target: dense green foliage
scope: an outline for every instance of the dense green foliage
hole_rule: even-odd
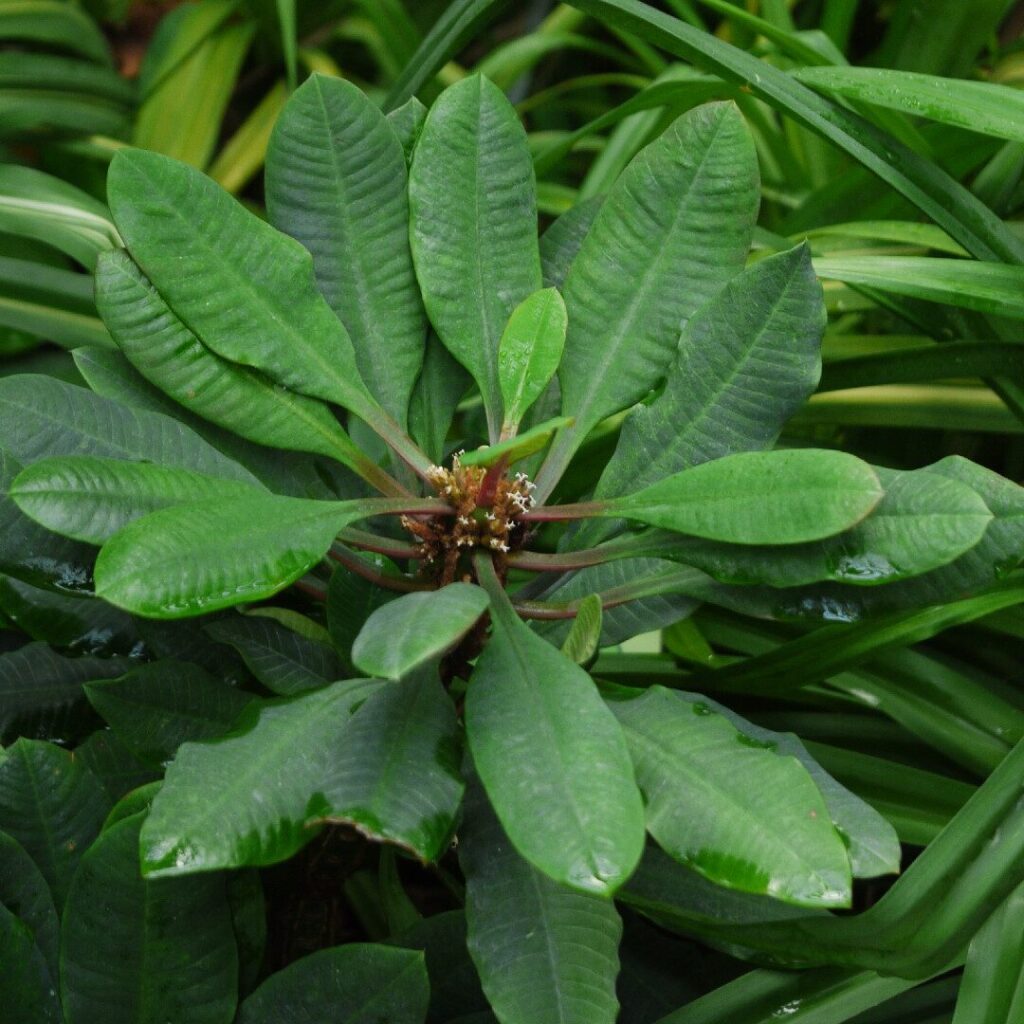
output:
[[[102,28],[132,13],[118,4],[0,0],[0,91],[15,112],[0,135],[0,310],[7,359],[0,374],[0,952],[5,1019],[21,1024],[211,1024],[334,1021],[399,1024],[735,1024],[1018,1020],[1024,976],[1019,920],[1024,873],[1024,487],[1024,358],[1024,116],[1013,18],[1002,1],[936,2],[936,23],[919,40],[920,3],[577,0],[533,18],[496,0],[306,4],[209,0],[177,8],[159,23],[135,83],[116,73]]]

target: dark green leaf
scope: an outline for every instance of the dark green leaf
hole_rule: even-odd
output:
[[[0,832],[0,905],[16,917],[29,930],[32,940],[42,954],[51,978],[55,981],[58,975],[59,918],[47,882],[29,855],[17,841],[5,833]],[[0,950],[4,949],[4,944],[0,942]],[[0,952],[0,963],[4,956]]]
[[[56,995],[56,980],[34,940],[32,929],[0,902],[0,968],[4,982],[4,1019],[12,1024],[62,1024],[64,1019]]]

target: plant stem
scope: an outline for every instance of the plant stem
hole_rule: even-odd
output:
[[[419,558],[421,553],[419,548],[415,545],[396,540],[353,528],[344,528],[338,536],[340,541],[351,546],[386,555],[392,558]]]
[[[312,578],[309,575],[296,581],[293,586],[304,593],[318,601],[325,601],[327,597],[327,590]]]
[[[405,593],[436,589],[429,584],[417,582],[404,577],[398,577],[386,574],[376,569],[364,559],[340,545],[335,544],[328,555],[343,566],[358,575],[386,589]]]
[[[629,555],[628,550],[608,546],[583,549],[579,551],[551,554],[529,551],[522,551],[510,556],[508,562],[510,567],[532,572],[566,572],[606,563]]]
[[[412,440],[399,424],[382,409],[373,409],[361,410],[359,414],[366,422],[413,471],[424,480],[428,480],[428,472],[434,465],[429,458]]]
[[[536,507],[518,516],[519,520],[540,522],[545,521],[562,521],[584,519],[605,515],[609,507],[609,502],[596,501],[561,505]]]

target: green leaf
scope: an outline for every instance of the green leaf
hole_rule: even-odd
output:
[[[463,466],[492,466],[504,458],[509,466],[543,450],[554,433],[564,427],[571,426],[573,421],[568,417],[555,417],[530,428],[495,444],[478,448],[462,455],[459,462]],[[539,406],[534,406],[534,411],[538,410]]]
[[[1017,319],[1024,319],[1024,267],[950,258],[872,255],[823,257],[814,261],[815,270],[820,277],[868,287],[887,292]]]
[[[275,127],[267,153],[266,198],[271,224],[300,241],[312,254],[318,287],[351,337],[357,365],[369,389],[400,424],[404,424],[412,390],[422,365],[427,325],[410,254],[406,160],[399,139],[386,118],[357,85],[315,73],[290,98]]]
[[[809,907],[849,906],[851,898],[851,870],[843,841],[833,827],[825,802],[807,771],[795,758],[777,753],[771,744],[750,739],[706,704],[684,702],[664,687],[652,686],[640,697],[610,705],[623,727],[645,799],[648,830],[669,854],[720,885]]]
[[[62,999],[68,1024],[102,1024],[114,1020],[128,1024],[162,1024],[166,1021],[187,1021],[191,1024],[222,1024],[232,1018],[237,998],[237,950],[222,877],[214,875],[156,881],[143,880],[138,871],[139,830],[145,815],[137,814],[107,829],[86,853],[71,887],[63,922],[61,956]]]
[[[91,456],[64,456],[42,460],[22,471],[14,481],[9,492],[20,509],[47,529],[90,544],[101,545],[127,524],[156,510],[205,500],[258,498],[263,491],[241,481],[224,479],[182,468]]]
[[[101,729],[96,731],[75,749],[75,755],[81,765],[94,775],[106,793],[110,802],[119,800],[128,793],[159,779],[158,774],[134,757],[109,729]]]
[[[129,524],[105,544],[96,562],[96,594],[135,613],[161,618],[180,618],[268,597],[295,581],[324,556],[339,531],[351,522],[391,507],[374,501],[328,502],[268,495],[179,506],[155,512]]]
[[[224,359],[208,349],[173,311],[123,250],[106,254],[98,263],[96,282],[97,308],[122,352],[141,375],[190,412],[260,445],[328,455],[350,465],[359,465],[354,446],[329,409],[319,401],[281,389],[260,372]]]
[[[431,109],[417,143],[409,179],[412,252],[424,302],[436,331],[450,352],[471,372],[484,398],[491,440],[497,439],[501,422],[501,401],[498,376],[498,347],[508,318],[519,303],[541,287],[533,169],[525,133],[512,106],[498,87],[476,74],[447,89]]]
[[[595,423],[644,397],[661,378],[677,350],[680,329],[692,315],[744,266],[758,209],[759,176],[752,138],[736,108],[729,103],[705,105],[678,118],[659,138],[640,153],[618,179],[602,205],[573,262],[563,288],[570,323],[559,374],[563,397],[562,414],[575,417],[575,426],[558,437],[538,481],[540,492],[549,493],[569,458]]]
[[[382,684],[371,680],[348,680],[296,698],[266,701],[247,709],[233,734],[207,743],[186,743],[180,748],[146,821],[141,838],[142,869],[149,876],[177,875],[223,868],[272,864],[293,855],[317,833],[305,823],[327,809],[321,794],[325,780],[329,779],[350,712]]]
[[[327,809],[315,820],[350,825],[374,840],[396,843],[426,862],[436,862],[446,850],[463,792],[460,772],[459,732],[454,706],[430,669],[378,690],[354,713],[342,733],[331,763],[332,767],[320,790]]]
[[[886,68],[837,66],[799,68],[791,72],[798,81],[818,91],[885,108],[1013,141],[1024,141],[1024,99],[1019,90],[998,83],[958,80]]]
[[[580,665],[587,665],[596,656],[600,643],[602,628],[602,604],[600,596],[596,594],[590,594],[582,600],[569,633],[561,647],[562,653]]]
[[[4,981],[4,1018],[14,1024],[63,1024],[64,1019],[56,995],[56,980],[35,941],[31,928],[8,909],[4,904],[0,903],[0,967]]]
[[[583,891],[609,896],[629,876],[640,857],[643,843],[642,806],[621,731],[584,671],[532,631],[518,617],[508,602],[498,603],[492,595],[493,632],[472,673],[467,692],[465,714],[467,737],[475,765],[502,824],[519,853],[553,880]]]
[[[434,333],[428,336],[422,371],[411,398],[409,413],[410,433],[434,462],[440,464],[445,454],[445,443],[458,405],[471,383],[470,376],[448,351]]]
[[[351,339],[316,288],[310,253],[300,244],[259,219],[208,178],[184,164],[152,152],[120,150],[111,163],[107,186],[113,215],[130,253],[170,308],[206,346],[225,359],[258,369],[295,391],[333,401],[369,420],[377,407],[358,374]],[[191,267],[189,275],[179,272],[183,260]]]
[[[142,760],[160,765],[171,759],[183,742],[217,737],[227,732],[255,697],[221,682],[195,665],[162,660],[137,668],[118,679],[88,684],[86,690],[90,702],[131,752]]]
[[[467,942],[488,1000],[503,1024],[533,1024],[544,1020],[565,1024],[614,1024],[618,1009],[614,983],[619,970],[618,949],[622,926],[613,902],[557,884],[523,859],[508,840],[478,783],[470,788],[464,823],[460,831],[460,862],[466,877]]]
[[[916,153],[854,113],[813,93],[770,63],[636,0],[570,0],[570,5],[601,19],[606,24],[642,37],[678,57],[733,82],[738,82],[757,97],[842,149],[907,198],[972,253],[977,259],[1024,262],[1024,246],[991,210],[929,160]],[[921,45],[915,22],[913,47]]]
[[[88,657],[69,658],[59,655],[44,643],[28,643],[16,650],[0,655],[0,741],[9,742],[19,735],[40,737],[62,735],[69,724],[69,720],[80,707],[84,698],[83,683],[121,674],[126,664],[117,660]]]
[[[225,880],[227,897],[239,954],[239,993],[244,996],[254,989],[261,975],[267,947],[267,932],[266,907],[260,873],[255,869],[246,869],[228,873]]]
[[[567,327],[567,314],[564,302],[556,288],[548,288],[536,292],[524,299],[512,313],[502,334],[498,352],[498,376],[504,409],[503,438],[515,433],[525,413],[541,395],[557,371],[564,345]]]
[[[438,590],[406,594],[391,601],[374,611],[365,622],[352,647],[352,659],[356,667],[370,675],[396,680],[402,678],[418,666],[438,658],[457,644],[473,627],[487,608],[489,599],[483,590],[471,584],[453,583]]]
[[[326,1007],[333,1019],[350,1024],[423,1024],[430,996],[429,983],[422,952],[376,944],[351,943],[321,950],[296,961],[267,979],[240,1007],[237,1024],[280,1024],[285,1021],[304,1024],[322,1020]]]
[[[103,34],[94,20],[78,7],[71,7],[59,0],[35,0],[31,3],[6,2],[0,10],[0,38],[6,40],[32,41],[63,50],[74,52],[99,63],[108,65],[112,63],[109,47]]]
[[[47,882],[25,849],[14,838],[0,831],[0,905],[14,915],[30,932],[31,940],[38,948],[46,964],[52,984],[58,975],[59,918]],[[0,950],[7,951],[6,945],[0,941]],[[5,955],[0,951],[0,964]]]
[[[427,108],[416,96],[412,96],[398,108],[388,111],[387,119],[402,146],[406,162],[410,164],[415,145],[427,115]]]
[[[351,659],[352,648],[355,640],[370,615],[379,608],[397,598],[397,594],[374,583],[340,565],[335,567],[328,584],[326,611],[329,631],[336,650],[354,673],[355,667]],[[386,556],[366,552],[359,555],[375,571],[398,575],[398,569]]]
[[[821,372],[820,345],[826,319],[822,292],[811,267],[809,248],[805,245],[763,259],[734,278],[686,323],[662,393],[652,404],[639,407],[625,421],[616,451],[598,483],[597,497],[613,496],[641,488],[670,474],[735,452],[771,448],[786,421],[798,410],[814,390]]]
[[[72,877],[83,853],[99,832],[109,806],[108,800],[95,777],[67,751],[49,743],[21,738],[7,749],[0,765],[0,828],[20,843],[32,858],[50,886],[56,906],[62,906]]]
[[[217,642],[229,644],[241,655],[247,667],[264,686],[281,696],[291,696],[317,688],[344,677],[344,668],[333,649],[325,643],[303,636],[279,623],[262,616],[241,615],[222,618],[205,626],[205,633]]]
[[[58,178],[32,168],[9,164],[0,165],[0,231],[45,242],[65,253],[90,270],[94,267],[98,254],[121,243],[106,206],[82,190]],[[69,12],[75,9],[62,5]]]
[[[576,256],[600,209],[604,196],[590,198],[577,204],[556,219],[541,236],[539,244],[542,268],[543,281],[546,288],[561,288]]]
[[[882,499],[881,484],[871,467],[847,453],[826,450],[796,449],[765,452],[740,453],[706,462],[665,479],[636,493],[604,503],[599,514],[622,516],[678,532],[738,544],[792,544],[825,538],[843,531],[863,520]]]
[[[165,415],[137,410],[98,396],[85,389],[43,375],[14,375],[0,379],[0,411],[4,424],[3,446],[17,460],[25,466],[47,456],[93,455],[101,457],[153,463],[168,467],[181,468],[259,486],[256,478],[241,466],[215,449],[186,426]]]

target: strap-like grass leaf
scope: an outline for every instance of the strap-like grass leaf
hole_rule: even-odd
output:
[[[351,943],[321,950],[296,961],[268,978],[241,1005],[236,1024],[277,1024],[322,1021],[326,1007],[333,1018],[346,1024],[423,1024],[430,997],[430,987],[423,954],[418,951],[377,944]]]
[[[488,606],[487,594],[479,587],[464,583],[453,583],[438,590],[407,594],[389,602],[371,613],[352,646],[352,660],[357,668],[370,675],[391,679],[400,679],[417,666],[433,660],[455,645],[475,624]]]
[[[63,921],[61,952],[61,995],[68,1024],[95,1024],[115,1020],[129,1024],[153,1024],[165,1021],[188,1021],[193,1024],[223,1024],[232,1017],[237,999],[238,960],[236,943],[222,877],[212,875],[154,881],[144,880],[139,873],[139,831],[145,815],[139,813],[112,826],[102,834],[84,856],[70,890]]]
[[[291,856],[316,834],[306,823],[328,810],[322,796],[351,710],[373,693],[380,681],[351,680],[291,699],[267,701],[247,709],[233,734],[207,743],[186,743],[181,747],[154,802],[141,836],[142,869],[149,876],[174,875],[221,868],[272,864]]]
[[[187,410],[250,441],[273,447],[324,454],[351,465],[357,459],[354,446],[329,410],[319,401],[284,390],[260,372],[222,358],[206,347],[171,309],[126,253],[121,250],[105,254],[98,264],[96,278],[96,305],[108,329],[131,364],[149,381]]]
[[[522,301],[512,313],[501,337],[498,354],[498,374],[504,409],[502,435],[506,437],[515,431],[526,412],[541,395],[557,371],[565,341],[567,326],[567,315],[564,302],[556,288],[547,288],[534,293]]]
[[[645,396],[661,377],[677,349],[681,326],[744,265],[758,208],[759,178],[753,141],[738,111],[730,104],[710,104],[681,116],[624,171],[603,203],[572,264],[563,288],[569,323],[559,376],[563,397],[562,414],[575,417],[577,423],[558,438],[539,481],[541,493],[548,491],[583,438],[598,421]]]
[[[257,368],[293,390],[335,402],[368,419],[377,407],[359,375],[350,337],[316,288],[311,255],[302,245],[263,222],[207,177],[184,164],[153,152],[121,149],[112,161],[107,184],[112,213],[132,256],[173,311],[205,345],[228,360]],[[191,272],[181,274],[182,261],[187,262]]]
[[[605,503],[600,514],[622,516],[682,533],[737,544],[792,544],[821,539],[850,528],[866,517],[882,498],[882,487],[872,468],[852,455],[830,450],[800,449],[736,454],[702,464],[662,480],[637,493]]]
[[[877,585],[917,576],[951,562],[979,543],[993,517],[982,498],[967,485],[925,469],[905,472],[875,469],[886,491],[878,506],[853,529],[816,542],[779,547],[730,545],[693,538],[665,535],[662,543],[651,537],[651,547],[643,547],[644,553],[680,561],[698,568],[722,582],[788,587],[828,580],[855,585]]]
[[[400,141],[386,118],[360,88],[346,81],[315,74],[292,95],[277,122],[267,151],[266,190],[268,213],[274,226],[301,241],[312,254],[318,287],[351,336],[357,365],[369,389],[398,422],[404,424],[413,386],[422,365],[427,325],[410,255],[406,162]]]
[[[251,615],[238,615],[219,619],[203,627],[207,635],[218,642],[229,644],[241,655],[247,667],[262,684],[278,695],[291,696],[326,685],[345,676],[344,667],[333,649],[319,640],[304,636],[269,618]]]
[[[630,875],[639,858],[643,843],[642,806],[620,728],[600,698],[590,677],[577,665],[530,630],[507,604],[492,600],[493,633],[469,681],[465,710],[467,737],[476,768],[506,832],[520,854],[551,879],[585,892],[609,895]]]
[[[797,80],[819,91],[929,119],[1014,141],[1024,141],[1024,98],[1017,89],[1000,84],[959,79],[953,84],[946,78],[886,68],[836,66],[799,68],[791,73]]]
[[[259,486],[255,477],[240,465],[218,451],[189,428],[168,416],[128,407],[52,377],[37,375],[15,375],[0,379],[0,414],[4,424],[3,447],[20,463],[28,465],[43,457],[73,455],[92,455],[109,458],[151,462],[170,467],[178,467]]]
[[[70,752],[49,743],[21,738],[5,751],[5,757],[0,763],[0,828],[19,842],[30,855],[49,884],[56,906],[62,906],[72,877],[83,853],[99,832],[110,804],[98,781]]]
[[[90,544],[101,545],[128,523],[159,509],[206,500],[257,497],[263,492],[244,482],[215,477],[181,468],[91,456],[63,456],[40,461],[22,471],[12,484],[10,493],[20,510],[48,529]]]
[[[352,825],[368,837],[398,844],[425,861],[436,861],[444,852],[462,796],[458,728],[454,706],[432,671],[427,670],[376,691],[352,716],[342,734],[321,790],[327,808],[318,820]]]
[[[409,181],[412,249],[416,271],[430,319],[446,347],[471,373],[483,394],[492,440],[496,440],[502,420],[498,372],[498,346],[508,318],[519,303],[541,287],[533,167],[524,131],[513,108],[497,86],[476,74],[447,89],[431,109],[416,145]]]
[[[507,1024],[534,1024],[543,1020],[563,1024],[611,1024],[617,1019],[616,978],[619,968],[618,947],[622,926],[613,903],[553,882],[519,855],[503,831],[478,783],[470,787],[464,824],[460,830],[460,862],[466,877],[467,942],[488,999],[499,1019]]]
[[[196,666],[186,663],[161,660],[135,669],[118,679],[87,684],[86,691],[90,702],[130,751],[142,760],[160,765],[172,758],[183,742],[215,737],[226,733],[254,697],[222,682]]]
[[[329,502],[267,495],[164,508],[129,524],[107,541],[97,560],[95,572],[97,595],[133,612],[158,618],[179,618],[268,597],[296,580],[325,555],[338,531],[353,521],[389,509],[388,503],[371,501]]]
[[[682,701],[668,689],[656,685],[639,697],[610,705],[623,727],[645,799],[648,830],[668,853],[720,885],[810,907],[848,906],[851,896],[851,871],[844,843],[832,824],[825,802],[805,768],[794,758],[780,754],[769,744],[749,739],[709,705]]]

